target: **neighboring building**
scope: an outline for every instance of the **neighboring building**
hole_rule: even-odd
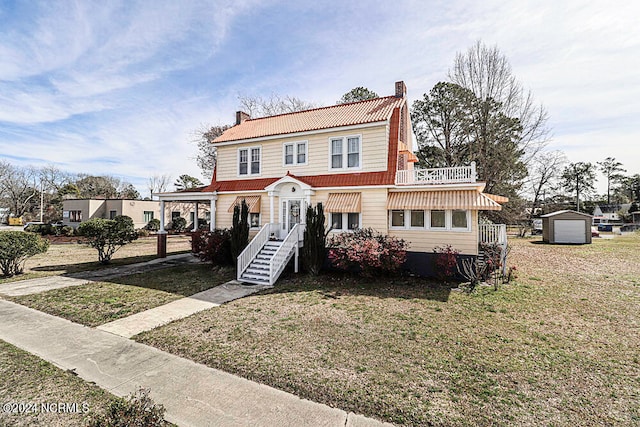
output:
[[[543,221],[543,241],[547,243],[564,244],[590,244],[592,240],[591,226],[592,222],[592,216],[588,214],[569,210],[563,210],[544,215],[541,217]]]
[[[119,215],[125,215],[132,218],[135,228],[143,228],[152,218],[160,219],[160,202],[147,200],[111,199],[68,199],[63,201],[63,224],[76,228],[82,222],[94,218],[112,219]],[[193,203],[169,203],[164,205],[165,216],[172,219],[179,216],[185,218],[188,226],[195,222],[195,207]],[[209,221],[209,213],[203,205],[199,210],[199,219]]]
[[[9,208],[0,208],[0,224],[5,224],[8,222],[9,212],[10,212]]]
[[[606,223],[622,223],[623,221],[619,214],[626,215],[631,205],[630,203],[626,204],[608,204],[596,205],[594,209],[593,216],[593,224]]]
[[[434,248],[450,244],[464,256],[478,256],[479,242],[488,241],[506,244],[506,233],[503,225],[478,226],[479,210],[500,210],[507,198],[483,193],[485,184],[476,180],[475,165],[425,170],[414,169],[416,144],[412,131],[405,84],[397,81],[393,96],[255,119],[242,112],[236,113],[236,125],[226,131],[213,142],[217,150],[217,165],[210,185],[192,191],[159,194],[160,202],[187,201],[208,205],[212,211],[210,229],[231,227],[233,207],[244,199],[249,205],[253,239],[245,255],[239,259],[239,278],[247,282],[272,283],[300,244],[307,206],[323,203],[331,233],[347,232],[354,229],[370,227],[382,233],[400,237],[410,242],[407,267],[418,274],[430,273]],[[276,237],[284,243],[267,242]],[[294,228],[299,236],[292,236]]]

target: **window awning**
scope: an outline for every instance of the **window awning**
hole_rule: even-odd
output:
[[[483,193],[485,196],[496,202],[500,204],[505,203],[509,202],[509,198],[504,196],[496,195],[488,193]]]
[[[337,212],[352,213],[361,212],[361,193],[330,193],[324,209],[327,212]]]
[[[227,212],[232,213],[236,205],[240,206],[244,199],[249,208],[249,213],[260,213],[261,200],[261,196],[257,195],[251,196],[238,196]]]
[[[391,210],[400,209],[418,209],[422,210],[431,209],[499,210],[501,210],[501,206],[496,202],[484,194],[474,190],[456,190],[452,191],[430,191],[400,192],[388,193],[387,209]]]

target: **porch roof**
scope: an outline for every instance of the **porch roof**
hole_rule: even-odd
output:
[[[329,193],[328,199],[326,203],[325,210],[328,212],[341,212],[350,213],[361,212],[361,193],[357,192],[358,193]]]
[[[387,203],[387,209],[460,209],[483,210],[501,210],[501,205],[484,194],[474,190],[455,190],[453,191],[426,191],[404,192],[397,192],[389,193]]]

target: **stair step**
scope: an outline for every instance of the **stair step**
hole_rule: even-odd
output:
[[[269,277],[268,275],[264,275],[248,274],[246,272],[242,274],[241,279],[248,279],[261,281],[269,283]]]
[[[269,276],[269,270],[267,269],[258,269],[251,266],[245,270],[245,273],[250,274],[252,274],[264,276]]]
[[[280,242],[272,241],[268,241],[265,245],[265,247],[273,247],[277,248],[281,246],[282,244],[281,240]]]
[[[256,257],[256,259],[264,260],[266,261],[270,261],[273,257],[273,255],[267,255],[259,253]]]

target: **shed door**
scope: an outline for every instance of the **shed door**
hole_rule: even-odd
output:
[[[581,244],[586,243],[586,226],[584,220],[555,220],[554,225],[554,239],[555,243],[572,243]]]

